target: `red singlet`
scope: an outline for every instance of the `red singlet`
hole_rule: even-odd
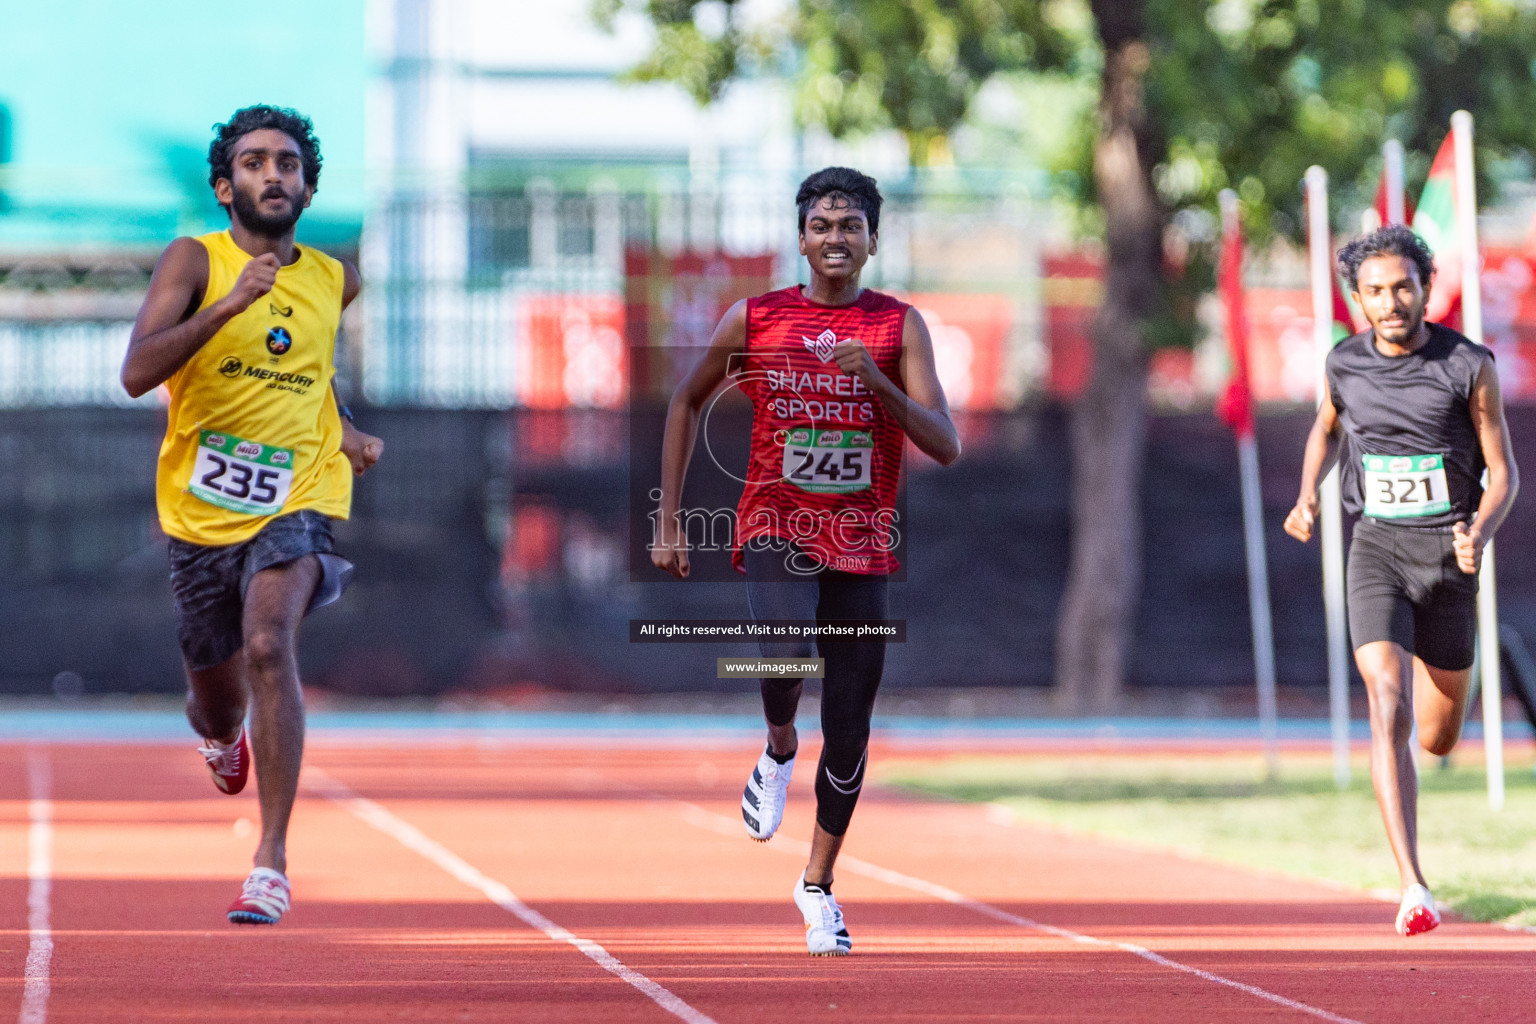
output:
[[[905,433],[859,378],[841,371],[830,353],[836,343],[853,338],[863,343],[882,372],[899,383],[903,330],[908,304],[867,288],[852,305],[830,307],[809,302],[795,285],[748,300],[745,366],[737,383],[752,402],[754,412],[747,481],[739,506],[733,565],[743,572],[741,544],[764,535],[792,541],[825,567],[847,572],[876,575],[894,572],[895,504]]]

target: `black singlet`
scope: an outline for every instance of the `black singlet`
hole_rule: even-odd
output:
[[[1395,526],[1444,529],[1459,521],[1470,522],[1482,497],[1481,478],[1485,465],[1468,404],[1488,350],[1455,331],[1438,324],[1429,324],[1430,338],[1416,353],[1398,357],[1382,355],[1370,330],[1341,340],[1326,358],[1326,375],[1330,396],[1342,426],[1343,442],[1339,458],[1343,507],[1352,514],[1369,514]],[[1448,509],[1402,516],[1379,514],[1424,508],[1409,503],[1418,499],[1411,476],[1429,492],[1417,471],[1425,456],[1442,456]],[[1373,513],[1367,509],[1365,456],[1400,456],[1393,464],[1372,463],[1374,469],[1397,472],[1391,484],[1376,476],[1370,496]],[[1407,456],[1417,456],[1412,472],[1407,472]]]

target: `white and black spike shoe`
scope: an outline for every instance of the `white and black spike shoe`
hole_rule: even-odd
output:
[[[841,909],[833,895],[818,886],[807,885],[802,874],[795,885],[793,898],[804,919],[808,952],[813,956],[846,956],[851,950],[851,937],[846,927]]]
[[[781,822],[794,766],[794,757],[781,764],[773,758],[766,747],[744,788],[741,807],[743,818],[750,837],[758,841],[767,841],[773,836]]]

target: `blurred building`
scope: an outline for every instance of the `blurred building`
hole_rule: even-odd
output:
[[[0,35],[0,405],[127,404],[116,371],[153,262],[172,237],[221,229],[228,222],[209,189],[206,155],[213,127],[244,105],[267,103],[296,107],[313,118],[325,160],[320,190],[301,223],[300,239],[336,251],[356,251],[364,215],[364,0],[278,0],[258,6],[210,5],[189,0],[147,0],[128,6],[104,0],[57,0],[44,4],[7,4]]]
[[[622,18],[611,35],[592,24],[585,0],[513,6],[488,0],[373,0],[368,42],[376,71],[369,93],[370,204],[363,267],[370,284],[367,383],[371,399],[447,406],[615,406],[623,401],[623,384],[606,371],[621,366],[626,252],[698,253],[707,258],[769,253],[785,244],[799,159],[783,85],[772,81],[736,86],[719,106],[702,110],[674,85],[621,83],[617,78],[644,55],[648,37],[643,24]],[[565,381],[565,347],[584,367]],[[712,327],[719,310],[712,301],[702,313]]]

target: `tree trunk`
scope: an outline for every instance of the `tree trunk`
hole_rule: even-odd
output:
[[[1056,699],[1062,711],[1103,713],[1115,709],[1122,694],[1141,581],[1142,551],[1140,488],[1145,439],[1146,353],[1143,334],[1148,319],[1157,313],[1162,282],[1162,238],[1167,216],[1154,190],[1151,175],[1153,142],[1144,101],[1144,86],[1150,55],[1144,40],[1144,3],[1095,0],[1092,5],[1106,53],[1099,132],[1094,155],[1095,186],[1106,217],[1106,269],[1103,301],[1092,331],[1093,363],[1089,383],[1073,410],[1071,429],[1073,478],[1071,547],[1067,585],[1058,617]]]

